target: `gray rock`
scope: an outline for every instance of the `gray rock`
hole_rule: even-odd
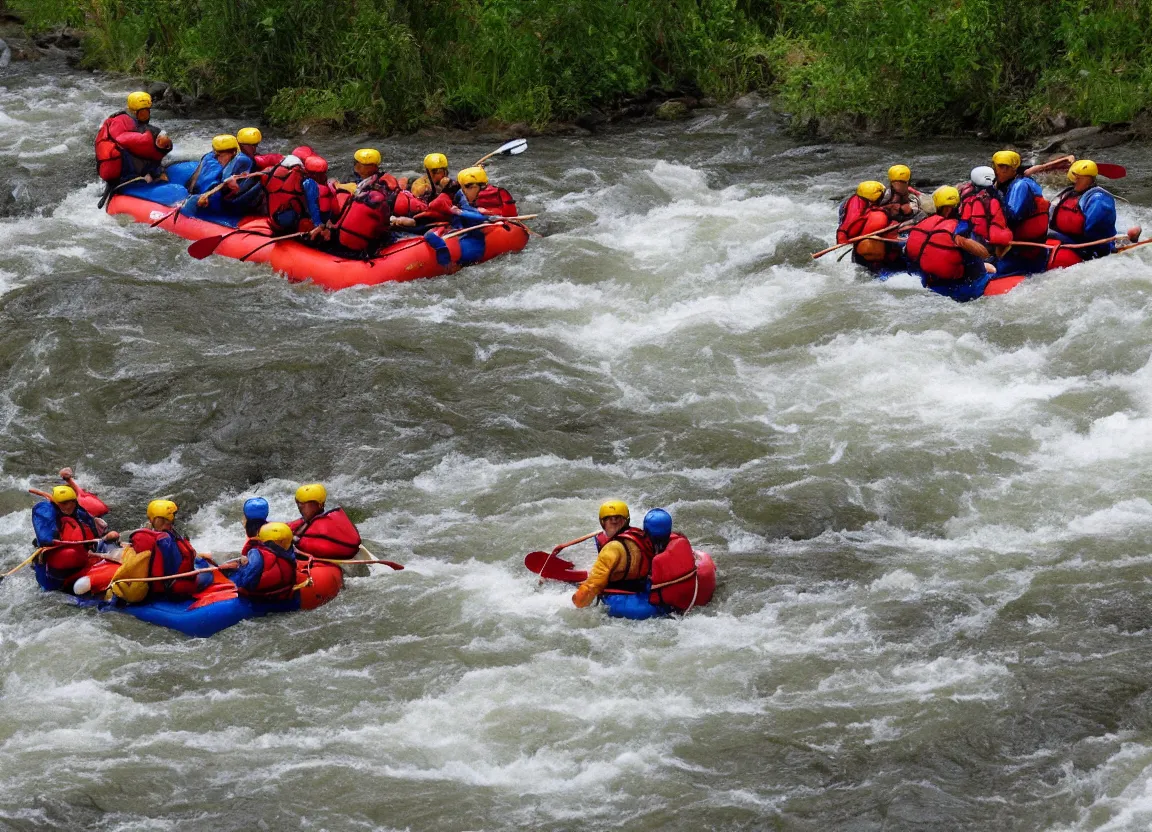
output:
[[[732,106],[738,109],[749,110],[762,106],[765,102],[762,96],[754,92],[750,92],[732,102]]]
[[[671,121],[684,119],[689,115],[690,111],[689,107],[682,101],[676,100],[671,100],[663,103],[656,108],[655,113],[656,118],[663,120]]]
[[[1040,140],[1033,146],[1037,153],[1043,153],[1055,150],[1070,152],[1110,148],[1124,144],[1132,140],[1136,133],[1126,125],[1118,125],[1110,127],[1092,126],[1076,128],[1055,136],[1051,136]]]
[[[9,65],[12,57],[11,50],[4,40],[0,39],[0,67],[5,67]]]

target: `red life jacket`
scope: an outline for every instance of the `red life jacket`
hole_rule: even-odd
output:
[[[161,160],[167,152],[154,147],[154,132],[149,124],[139,122],[127,112],[121,111],[105,119],[95,136],[95,151],[98,177],[107,182],[115,182],[120,179],[123,169],[123,153],[129,152],[143,159],[154,162]],[[116,134],[122,134],[126,132],[149,134],[151,147],[146,147],[141,143],[133,143],[142,145],[129,151],[111,134],[114,126],[123,127]]]
[[[961,280],[964,276],[965,270],[962,252],[952,238],[960,221],[955,218],[946,219],[937,214],[930,216],[915,226],[908,235],[905,251],[908,260],[926,276],[941,280]]]
[[[872,264],[892,263],[897,261],[901,255],[899,246],[887,244],[879,240],[863,240],[853,245],[854,252],[858,258]],[[858,236],[875,233],[891,225],[892,221],[884,211],[870,210],[862,216],[863,223]],[[896,239],[897,235],[894,230],[883,235],[885,238]]]
[[[344,559],[353,557],[359,550],[361,539],[359,532],[341,506],[315,516],[310,522],[300,518],[288,523],[298,541],[298,550],[300,554],[326,558]]]
[[[322,217],[329,218],[333,216],[336,208],[336,193],[333,187],[325,183],[318,183],[318,201],[319,207]]]
[[[1077,241],[1081,241],[1084,233],[1085,216],[1080,205],[1082,198],[1095,189],[1089,189],[1081,193],[1076,193],[1074,187],[1070,186],[1059,193],[1050,207],[1050,228]]]
[[[507,217],[517,216],[517,209],[514,199],[506,189],[488,185],[481,189],[473,202],[474,208],[496,211],[501,215]]]
[[[338,244],[352,251],[365,252],[390,238],[393,209],[399,193],[397,189],[370,187],[356,193],[346,205],[344,210],[336,222],[333,237]]]
[[[977,189],[973,187],[969,195],[962,198],[959,208],[959,220],[968,222],[972,228],[972,234],[979,237],[993,245],[1006,245],[1012,241],[1012,235],[1008,227],[1001,200],[987,189]]]
[[[649,599],[652,604],[670,606],[681,611],[687,610],[698,601],[697,570],[695,555],[687,538],[677,533],[672,533],[667,547],[653,558],[650,577],[652,586]]]
[[[258,154],[252,157],[253,161],[252,170],[259,171],[269,169],[278,165],[282,162],[285,157],[280,154]]]
[[[642,529],[627,526],[611,539],[603,532],[596,534],[595,541],[598,553],[606,545],[613,540],[621,541],[626,553],[626,558],[623,571],[624,578],[609,582],[608,587],[626,586],[636,579],[647,578],[651,571],[653,558],[655,554],[654,547],[650,538]],[[636,578],[627,578],[633,571],[633,550],[624,543],[625,539],[632,542],[639,551],[640,562],[639,569],[640,575]]]
[[[242,554],[247,555],[254,549],[260,552],[262,557],[262,569],[258,584],[254,589],[237,588],[241,595],[266,600],[286,600],[291,598],[296,579],[296,563],[294,558],[278,546],[259,541],[249,540],[242,549]]]
[[[48,568],[57,572],[73,571],[87,565],[89,554],[95,544],[60,547],[45,553],[44,561]],[[75,541],[90,540],[100,537],[94,525],[82,518],[75,515],[70,516],[61,514],[58,520],[56,539],[63,541]]]
[[[306,216],[307,207],[303,187],[304,175],[301,166],[287,167],[277,164],[264,179],[264,186],[267,198],[268,216],[276,226],[276,216],[291,209],[299,219]]]
[[[837,243],[843,243],[862,234],[867,215],[874,210],[874,206],[858,194],[854,194],[839,205],[839,224],[837,229],[836,238]],[[887,215],[881,211],[881,216],[887,221]]]
[[[1012,230],[1014,240],[1036,242],[1045,242],[1049,226],[1049,214],[1050,204],[1042,195],[1034,196],[1033,205],[1029,213]]]
[[[192,571],[195,567],[196,552],[187,538],[172,530],[161,532],[150,529],[140,529],[129,535],[132,548],[138,552],[149,550],[152,552],[149,562],[149,577],[162,577],[168,574],[164,567],[163,557],[158,545],[159,541],[166,536],[174,541],[181,556],[180,564],[174,574]],[[149,595],[191,596],[197,590],[197,575],[169,581],[158,581],[149,583]]]

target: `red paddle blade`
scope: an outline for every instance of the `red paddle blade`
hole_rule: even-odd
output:
[[[552,556],[550,560],[547,552],[531,552],[525,559],[525,566],[531,571],[540,575],[542,579],[547,579],[576,584],[581,583],[587,579],[587,572],[583,570],[575,570],[572,563],[557,556]]]
[[[575,564],[558,556],[553,556],[549,557],[549,553],[541,551],[534,551],[525,556],[524,565],[533,573],[540,574],[547,563],[547,567],[550,572],[554,570],[563,571],[571,569]]]
[[[1126,177],[1127,173],[1125,166],[1107,163],[1097,163],[1097,166],[1099,174],[1110,179],[1117,179]]]
[[[194,242],[188,247],[187,251],[190,256],[195,259],[200,260],[204,259],[213,254],[223,239],[223,235],[216,235],[198,240]]]

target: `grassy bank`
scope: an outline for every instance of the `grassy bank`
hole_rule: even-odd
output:
[[[662,0],[423,0],[7,0],[34,28],[66,24],[84,29],[87,65],[162,79],[193,95],[258,106],[275,122],[325,121],[401,131],[434,124],[467,124],[483,118],[535,124],[566,120],[653,89],[691,89],[723,100],[754,88],[772,92],[798,128],[847,133],[864,127],[898,133],[946,133],[978,126],[1003,137],[1043,131],[1058,113],[1075,123],[1128,122],[1152,100],[1152,51],[1144,36],[1144,22],[1152,18],[1152,0]]]

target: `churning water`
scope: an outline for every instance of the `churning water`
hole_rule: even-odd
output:
[[[832,239],[837,198],[899,160],[930,184],[957,180],[997,148],[966,142],[854,146],[800,145],[776,133],[764,109],[710,111],[683,125],[533,141],[528,154],[492,167],[546,234],[520,254],[440,279],[331,293],[286,282],[264,266],[186,256],[187,242],[98,212],[90,140],[102,118],[120,107],[126,84],[45,64],[9,68],[0,88],[0,175],[8,217],[0,224],[0,555],[12,566],[29,553],[31,486],[42,486],[66,463],[113,507],[114,526],[136,528],[151,496],[174,494],[191,539],[204,551],[236,551],[243,498],[260,493],[288,517],[296,482],[321,479],[359,523],[372,551],[408,567],[350,579],[341,597],[317,611],[245,622],[209,640],[191,640],[125,617],[77,609],[21,573],[0,586],[0,827],[17,830],[466,830],[470,829],[1143,830],[1152,822],[1152,269],[1145,254],[1128,254],[1033,279],[1009,295],[960,306],[903,277],[875,284],[846,262],[807,257]],[[680,620],[623,622],[572,607],[564,587],[537,587],[521,558],[592,530],[600,500],[669,508],[679,529],[716,558],[722,581],[713,604]],[[1122,148],[1107,159],[1128,165],[1121,220],[1152,226],[1152,175],[1144,148]],[[377,142],[394,171],[412,170],[426,151],[445,149],[456,168],[493,148],[466,136],[435,147],[431,139]],[[203,153],[211,135],[238,122],[177,121],[158,113],[184,157]],[[370,137],[308,138],[337,164]]]

